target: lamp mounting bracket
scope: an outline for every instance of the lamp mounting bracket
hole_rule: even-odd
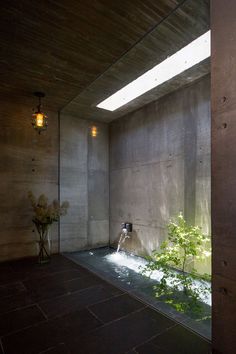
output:
[[[33,93],[34,95],[35,96],[40,98],[45,97],[45,93],[41,92],[37,92],[39,91]]]

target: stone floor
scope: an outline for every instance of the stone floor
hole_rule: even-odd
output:
[[[32,259],[0,264],[0,354],[131,354],[207,354],[211,352],[209,343],[117,288],[106,282],[86,269],[62,256],[54,256],[50,264],[40,266]]]

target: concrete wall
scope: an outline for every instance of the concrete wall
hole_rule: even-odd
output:
[[[39,134],[32,128],[31,121],[32,107],[28,105],[15,105],[11,102],[2,102],[0,120],[1,124],[0,135],[0,180],[1,184],[0,195],[0,261],[37,255],[37,233],[32,223],[32,210],[27,195],[30,189],[37,197],[44,192],[51,201],[58,197],[58,151],[59,145],[58,136],[58,113],[48,112],[49,124],[47,131]],[[108,126],[104,124],[96,124],[98,128],[98,136],[93,139],[89,133],[91,122],[67,116],[61,116],[60,156],[60,184],[61,201],[67,200],[71,203],[67,216],[61,218],[60,231],[61,243],[58,242],[58,224],[54,223],[51,229],[54,253],[58,252],[60,246],[60,251],[75,251],[79,249],[107,245],[109,241],[109,186],[108,163]]]
[[[207,76],[190,86],[175,92],[156,101],[112,123],[110,129],[110,233],[111,243],[116,243],[119,237],[121,221],[129,221],[133,223],[134,231],[131,239],[126,242],[125,248],[135,253],[146,254],[157,248],[166,236],[166,225],[170,217],[176,216],[182,210],[188,221],[201,226],[206,234],[211,234],[210,225],[210,78]],[[198,264],[199,271],[209,271],[209,262],[201,268]]]
[[[83,120],[66,114],[61,114],[60,143],[60,195],[61,201],[68,200],[70,204],[70,208],[67,216],[63,217],[60,224],[60,248],[61,252],[72,251],[106,245],[109,243],[109,185],[108,162],[108,124],[96,123],[98,130],[98,136],[93,138],[90,133],[90,127],[94,124],[90,121]]]
[[[236,25],[235,17],[236,9],[236,2],[233,0],[228,0],[226,5],[225,1],[215,0],[211,3],[212,14],[211,18],[212,36],[212,150],[212,230],[213,252],[213,315],[212,328],[213,354],[231,354],[236,353],[236,258],[236,239],[235,235],[236,225],[236,115]]]
[[[1,102],[0,127],[0,196],[0,261],[17,258],[35,255],[37,253],[36,240],[37,236],[32,223],[32,210],[27,195],[29,190],[33,191],[38,197],[43,192],[51,199],[57,198],[58,194],[58,164],[58,137],[57,114],[52,112],[47,112],[49,117],[49,123],[48,130],[40,135],[33,129],[31,123],[32,107],[28,105],[20,104],[15,105],[14,102],[6,102]],[[57,225],[53,225],[52,229],[53,247],[53,251],[57,252]]]

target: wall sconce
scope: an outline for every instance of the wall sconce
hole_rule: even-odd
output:
[[[37,105],[37,109],[33,115],[32,116],[32,124],[35,130],[37,130],[40,135],[41,131],[46,130],[47,128],[48,123],[47,120],[47,116],[42,112],[41,107],[41,98],[45,97],[45,94],[41,92],[35,92],[34,94],[39,100],[39,104]]]
[[[96,126],[92,126],[91,129],[91,135],[92,137],[96,137],[98,133],[97,128]]]

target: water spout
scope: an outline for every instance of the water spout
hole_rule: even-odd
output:
[[[122,232],[120,236],[116,252],[118,253],[120,249],[122,244],[124,243],[127,238],[131,238],[130,237],[128,234],[128,230],[126,228],[122,228]]]

